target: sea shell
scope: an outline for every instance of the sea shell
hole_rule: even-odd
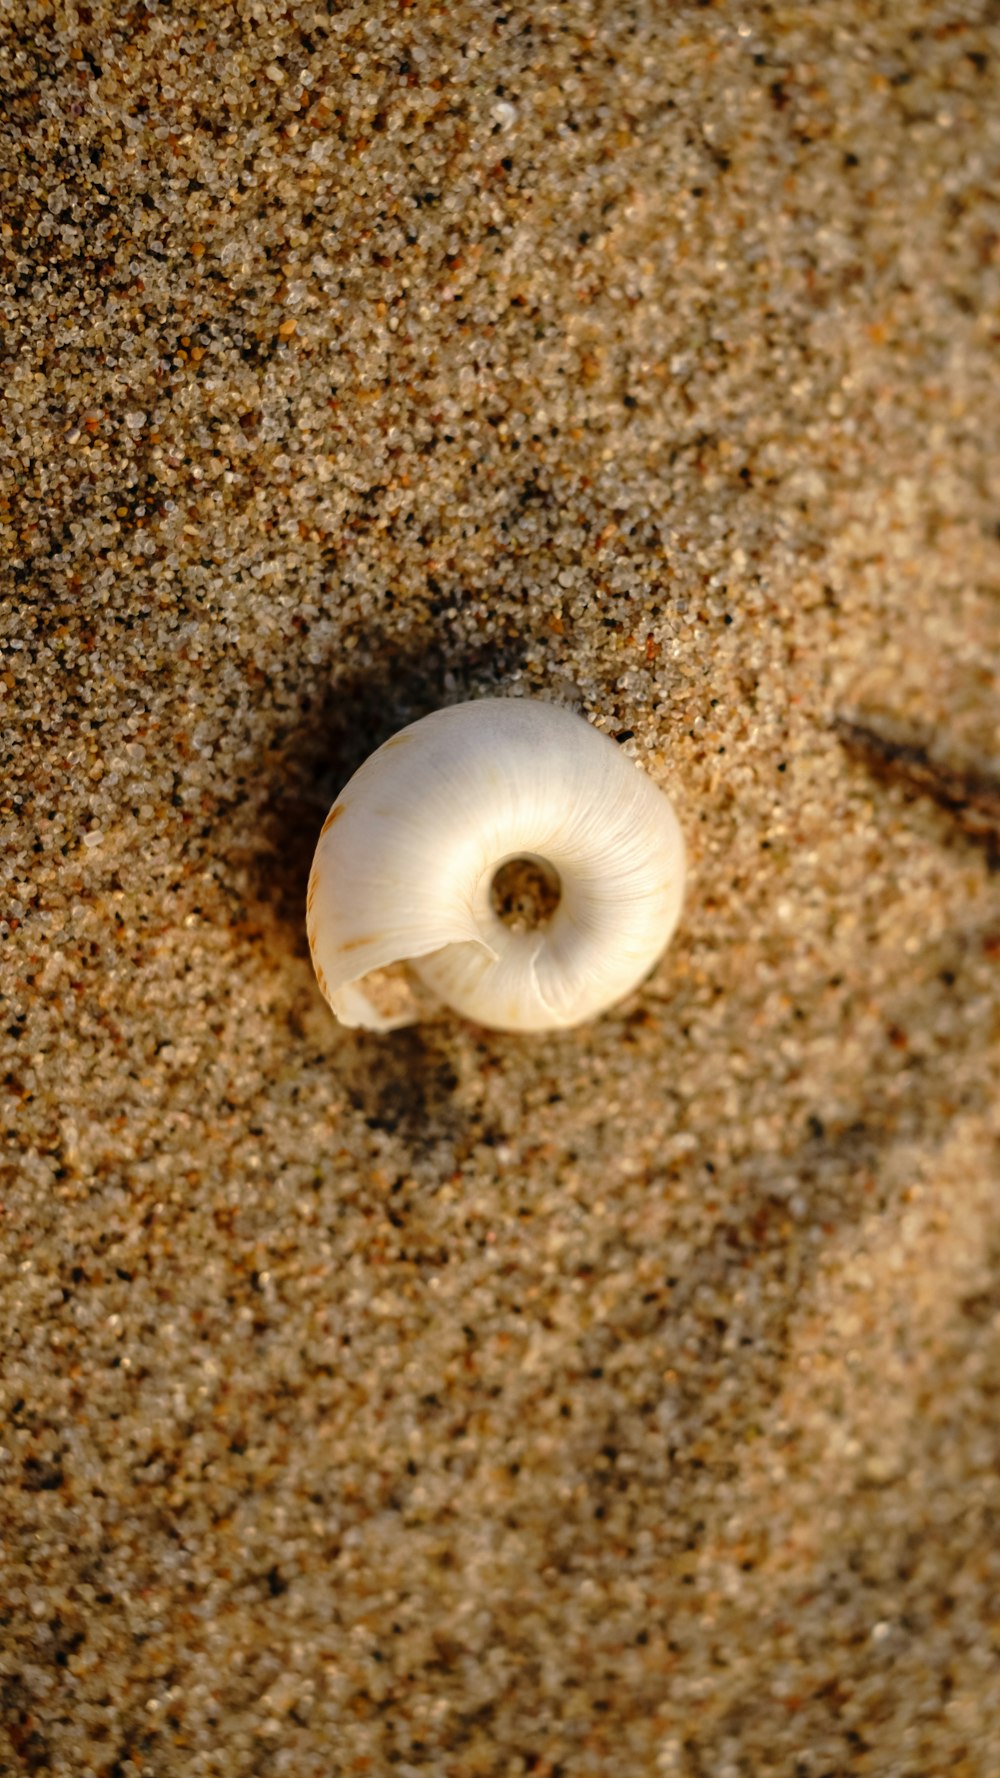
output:
[[[421,1016],[414,1003],[386,1003],[384,970],[405,961],[440,1001],[479,1025],[523,1033],[570,1027],[594,1017],[636,988],[662,954],[680,915],[685,869],[684,841],[670,800],[613,742],[575,714],[544,701],[500,698],[466,703],[435,712],[400,731],[368,758],[341,792],[325,820],[313,862],[307,901],[307,934],[320,987],[340,1022],[385,1031]],[[495,879],[500,868],[522,858],[533,861],[558,888],[558,904],[548,923],[522,932],[505,923],[495,905]]]

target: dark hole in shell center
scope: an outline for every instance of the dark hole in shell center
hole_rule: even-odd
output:
[[[561,886],[558,873],[546,860],[537,857],[525,856],[511,859],[500,866],[492,879],[490,897],[492,909],[503,925],[513,932],[532,932],[547,925],[557,909],[561,896]]]

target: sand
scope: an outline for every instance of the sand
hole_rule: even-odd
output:
[[[1000,556],[1000,20],[988,0],[819,0],[815,5],[547,4],[40,5],[19,0],[2,18],[3,510],[3,1084],[0,1772],[66,1778],[515,1778],[994,1778],[1000,1767],[1000,1153],[997,841],[933,781],[997,783]],[[677,939],[647,985],[599,1022],[552,1038],[503,1037],[440,1014],[391,1038],[338,1029],[317,992],[304,943],[304,884],[323,812],[357,763],[395,728],[444,703],[484,694],[553,698],[606,729],[676,800],[693,861]],[[838,719],[923,750],[922,783],[869,771]]]

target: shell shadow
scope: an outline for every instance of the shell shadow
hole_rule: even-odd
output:
[[[459,1080],[444,1048],[426,1032],[414,1027],[394,1032],[389,1042],[384,1036],[360,1031],[352,1034],[353,1041],[344,1050],[338,1078],[353,1111],[361,1117],[369,1129],[399,1137],[409,1149],[431,1146],[437,1141],[457,1136],[461,1122],[454,1100]]]
[[[457,1081],[445,1041],[427,1025],[383,1035],[344,1030],[322,1006],[308,959],[305,907],[309,871],[323,819],[341,789],[367,757],[398,729],[443,705],[504,691],[523,658],[526,637],[472,648],[445,638],[418,636],[401,643],[383,642],[376,647],[378,665],[329,673],[321,667],[302,667],[297,717],[268,740],[242,802],[226,812],[225,854],[239,870],[247,899],[256,905],[280,955],[298,960],[299,985],[290,1030],[306,1066],[332,1067],[352,1112],[372,1130],[396,1136],[416,1155],[442,1141],[460,1139],[463,1118],[455,1100]]]

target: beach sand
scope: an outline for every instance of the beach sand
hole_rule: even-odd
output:
[[[1000,1018],[996,799],[1000,641],[1000,21],[989,3],[545,4],[39,5],[23,0],[2,23],[3,517],[2,1031],[7,1179],[1,1237],[0,1772],[75,1778],[993,1778],[1000,1769]],[[676,939],[648,984],[604,1018],[574,1032],[522,1039],[476,1029],[445,1013],[388,1038],[337,1028],[315,986],[304,940],[304,885],[323,812],[356,765],[397,727],[442,704],[483,694],[548,697],[586,714],[671,793],[692,852],[688,901]]]

